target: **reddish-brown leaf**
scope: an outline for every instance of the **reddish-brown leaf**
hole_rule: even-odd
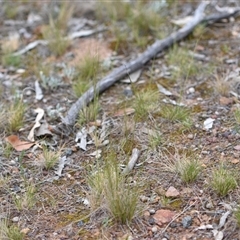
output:
[[[12,146],[15,150],[20,151],[27,150],[32,147],[35,143],[32,142],[22,141],[18,138],[19,137],[15,135],[11,135],[5,138],[5,140],[12,145]]]

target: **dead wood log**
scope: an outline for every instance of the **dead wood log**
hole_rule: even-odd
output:
[[[177,31],[171,34],[166,38],[162,40],[158,40],[150,46],[136,59],[131,61],[125,65],[119,67],[115,69],[109,74],[98,82],[96,85],[89,88],[71,107],[64,118],[63,118],[61,123],[51,130],[57,133],[68,134],[69,131],[75,123],[75,122],[80,110],[84,108],[87,105],[93,100],[95,96],[101,93],[107,89],[115,83],[125,77],[129,74],[143,67],[148,61],[157,56],[161,52],[165,49],[171,46],[175,43],[183,39],[190,34],[197,25],[202,22],[208,22],[212,23],[224,18],[235,15],[240,9],[236,9],[236,11],[224,14],[223,13],[218,16],[214,15],[204,18],[204,11],[207,5],[207,2],[202,2],[196,9],[192,20],[187,24],[183,27]]]

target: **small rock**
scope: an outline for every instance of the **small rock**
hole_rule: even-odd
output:
[[[158,231],[158,227],[157,226],[153,226],[151,230],[154,234],[155,233]]]
[[[156,224],[155,223],[155,219],[151,217],[151,219],[150,217],[148,221],[150,225]]]
[[[208,201],[205,205],[205,208],[209,209],[213,209],[214,206],[213,205],[212,201]]]
[[[66,157],[67,157],[71,156],[73,152],[72,149],[68,148],[65,150]]]
[[[13,217],[12,221],[14,222],[18,222],[19,221],[19,217]]]
[[[188,134],[187,138],[191,140],[195,137],[194,136],[193,134]]]
[[[176,197],[180,195],[179,191],[175,188],[172,186],[170,186],[167,191],[165,195],[167,197]]]
[[[24,93],[28,96],[32,95],[32,91],[30,90],[28,90]]]
[[[175,222],[172,222],[170,225],[171,228],[175,228],[179,225]]]
[[[25,73],[26,70],[24,69],[17,69],[16,73],[20,74]]]
[[[191,216],[187,216],[182,219],[182,224],[184,228],[187,228],[191,226],[192,222],[192,217]]]
[[[192,87],[191,87],[187,90],[187,94],[191,94],[195,92],[195,89]]]
[[[152,216],[153,213],[154,215],[156,211],[154,209],[150,209],[149,212]]]
[[[77,226],[80,227],[84,226],[84,222],[80,220],[81,221],[77,222]]]
[[[148,201],[148,197],[144,196],[140,196],[140,200],[144,203]]]
[[[157,211],[156,212],[153,217],[156,223],[160,226],[166,223],[167,223],[171,222],[173,218],[175,215],[175,213],[174,212],[170,210],[161,209]]]
[[[133,92],[132,92],[131,88],[125,88],[123,92],[123,94],[127,97],[132,97],[133,96]]]

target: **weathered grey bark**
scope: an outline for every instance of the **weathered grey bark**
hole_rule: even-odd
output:
[[[112,71],[112,72],[102,79],[94,86],[90,88],[73,104],[60,124],[55,128],[56,132],[65,132],[65,130],[70,129],[74,125],[79,112],[83,108],[93,100],[94,96],[101,93],[112,85],[126,76],[131,73],[141,68],[150,60],[165,49],[173,45],[174,43],[179,41],[188,36],[199,23],[206,21],[215,22],[223,18],[228,18],[226,17],[232,16],[237,13],[240,9],[238,9],[234,12],[226,14],[214,15],[204,18],[204,11],[207,4],[206,2],[202,2],[197,8],[194,15],[192,21],[187,24],[183,27],[166,38],[162,40],[158,40],[153,44],[146,49],[138,58]]]

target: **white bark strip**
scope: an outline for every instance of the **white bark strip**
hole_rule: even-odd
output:
[[[123,171],[123,174],[128,174],[134,167],[140,155],[140,150],[139,150],[136,148],[135,148],[132,150],[132,154],[127,166],[126,167]]]

